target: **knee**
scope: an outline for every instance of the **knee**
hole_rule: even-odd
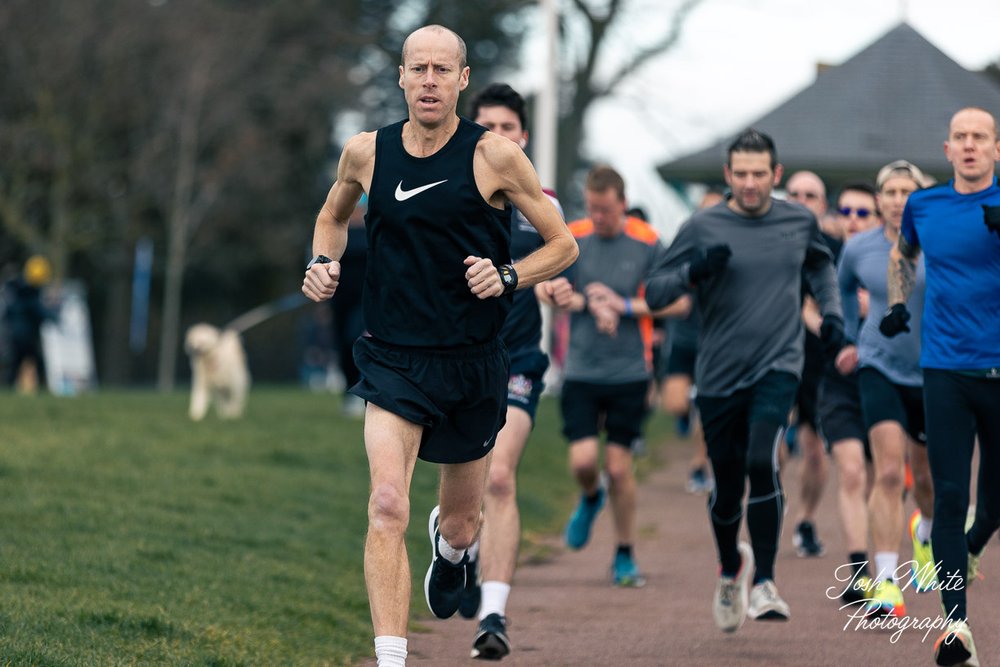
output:
[[[853,466],[842,466],[839,471],[840,481],[840,486],[843,492],[849,495],[856,495],[863,494],[866,486],[865,471],[863,467]]]
[[[813,432],[807,436],[799,438],[799,442],[804,459],[810,464],[816,466],[821,466],[825,463],[826,457],[826,452],[822,442],[816,434]]]
[[[998,513],[998,508],[989,506],[989,504],[981,503],[976,506],[976,521],[985,521],[987,526],[991,526],[995,529],[1000,523],[1000,513]]]
[[[913,482],[916,486],[930,490],[932,489],[934,485],[931,481],[931,473],[927,470],[919,470],[915,468],[913,470]]]
[[[498,465],[494,459],[490,469],[486,491],[489,498],[496,500],[503,501],[513,499],[516,493],[515,471],[510,467],[505,465]]]
[[[933,490],[933,486],[931,476],[929,470],[917,468],[911,468],[913,475],[913,481],[916,488],[930,492]]]
[[[374,487],[370,496],[368,509],[370,530],[380,532],[405,533],[409,516],[409,500],[399,487],[387,483],[381,483]]]
[[[892,465],[881,469],[876,472],[876,484],[885,489],[894,491],[903,487],[904,483],[904,470],[902,465]]]
[[[632,467],[632,462],[630,457],[615,457],[615,459],[607,461],[606,466],[606,471],[612,485],[620,487],[629,483],[634,477]]]
[[[440,517],[439,530],[449,545],[456,549],[466,549],[472,545],[479,531],[480,511],[472,513],[455,514],[444,517]]]
[[[676,417],[681,417],[689,413],[690,407],[689,399],[686,395],[680,392],[673,392],[668,389],[664,395],[663,402],[663,406],[666,412]]]
[[[721,492],[720,494],[721,489],[717,486],[714,492],[709,496],[708,505],[710,516],[714,521],[721,523],[729,523],[738,519],[742,516],[743,509],[742,504],[742,497],[731,493]]]
[[[589,479],[597,476],[598,472],[598,460],[596,454],[592,456],[581,452],[572,452],[569,468],[572,474],[578,479]]]

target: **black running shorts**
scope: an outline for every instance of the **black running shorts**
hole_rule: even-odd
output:
[[[809,425],[815,430],[817,425],[817,402],[819,383],[823,374],[824,360],[824,355],[817,336],[807,331],[805,337],[805,357],[802,375],[796,397],[797,423]]]
[[[863,367],[858,372],[858,379],[863,417],[866,428],[870,430],[876,424],[883,421],[893,421],[899,423],[915,442],[926,446],[926,438],[924,420],[923,388],[892,383],[882,372],[870,367]]]
[[[418,457],[431,463],[463,463],[479,459],[489,453],[495,444],[496,435],[505,423],[509,362],[506,349],[499,339],[485,344],[452,349],[396,347],[364,335],[355,342],[354,357],[362,378],[349,392],[424,428]]]
[[[510,371],[507,390],[507,405],[522,409],[534,420],[539,400],[544,388],[543,378],[549,364],[548,356],[539,349],[535,348],[510,353]]]
[[[862,415],[857,375],[844,376],[831,367],[827,367],[820,381],[818,396],[818,409],[819,429],[829,452],[833,444],[842,440],[855,439],[860,440],[864,446],[866,457],[870,456],[867,432]]]
[[[694,377],[697,354],[697,347],[684,345],[671,345],[666,370],[666,376],[677,375],[687,375],[693,379]]]
[[[645,418],[648,414],[647,394],[649,387],[649,380],[618,384],[605,384],[568,380],[563,385],[560,398],[563,421],[563,434],[570,443],[589,437],[597,437],[602,430],[607,433],[607,442],[633,449],[641,440]]]

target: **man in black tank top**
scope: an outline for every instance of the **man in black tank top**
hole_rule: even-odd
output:
[[[344,147],[335,181],[317,218],[313,241],[314,258],[307,268],[302,291],[316,302],[333,297],[338,285],[349,216],[363,192],[369,197],[366,220],[369,254],[364,289],[364,309],[368,333],[357,341],[354,354],[363,379],[350,390],[367,401],[365,443],[370,469],[369,527],[365,548],[365,570],[379,667],[405,665],[410,573],[404,539],[409,517],[408,491],[416,457],[441,464],[439,506],[432,510],[428,526],[434,556],[425,578],[425,596],[433,614],[446,619],[457,611],[465,583],[466,551],[479,533],[485,479],[497,433],[504,423],[509,362],[499,335],[515,292],[558,274],[576,259],[577,246],[552,202],[544,195],[533,167],[517,144],[456,116],[458,96],[468,85],[465,44],[457,34],[441,26],[427,26],[412,33],[403,44],[400,79],[409,111],[407,120],[351,138]],[[545,240],[540,249],[512,264],[510,249],[510,204],[516,207]]]

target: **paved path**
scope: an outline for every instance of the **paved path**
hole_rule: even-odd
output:
[[[676,445],[668,453],[672,462],[649,477],[640,488],[638,562],[649,582],[643,589],[616,589],[609,584],[608,572],[614,549],[610,513],[605,509],[596,523],[593,541],[580,553],[559,548],[554,558],[542,564],[524,565],[517,572],[508,610],[512,654],[502,662],[509,667],[712,665],[718,667],[741,665],[933,665],[933,643],[941,630],[908,629],[896,635],[887,630],[857,629],[824,591],[837,584],[833,570],[846,559],[837,519],[833,474],[820,511],[817,529],[828,550],[823,558],[798,559],[790,540],[795,509],[799,461],[791,460],[783,477],[790,505],[776,567],[776,580],[793,613],[788,623],[747,622],[736,634],[724,634],[715,628],[710,607],[717,574],[717,562],[703,497],[684,492],[686,445]],[[411,634],[409,665],[470,666],[484,663],[467,658],[477,624],[457,617],[446,621],[430,620],[420,626],[427,631]],[[983,568],[988,578],[970,590],[970,611],[982,665],[1000,665],[1000,549],[994,540],[984,555]],[[941,614],[938,593],[917,594],[904,591],[911,622],[928,623]],[[900,559],[908,559],[912,549],[904,542]],[[914,506],[907,502],[907,517]]]

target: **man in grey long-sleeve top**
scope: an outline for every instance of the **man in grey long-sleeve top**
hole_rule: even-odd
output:
[[[724,175],[733,193],[727,202],[698,212],[682,226],[662,263],[647,283],[646,299],[651,308],[658,308],[688,291],[693,292],[701,320],[696,371],[699,387],[697,401],[716,482],[716,492],[709,500],[710,515],[722,569],[715,593],[714,616],[720,630],[736,631],[748,615],[755,620],[788,620],[789,608],[776,591],[773,572],[783,513],[783,495],[777,470],[777,449],[796,391],[804,360],[801,308],[801,277],[804,273],[823,314],[821,337],[826,353],[833,356],[843,344],[843,320],[833,258],[822,240],[815,216],[801,205],[772,199],[771,190],[780,182],[782,172],[771,137],[748,129],[730,145]],[[743,511],[742,502],[747,477],[751,483],[746,516],[753,549],[737,541]],[[753,566],[753,588],[747,593]]]

